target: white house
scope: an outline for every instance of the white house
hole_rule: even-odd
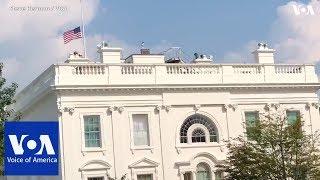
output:
[[[166,63],[164,54],[150,54],[148,50],[143,50],[141,54],[134,54],[123,60],[121,58],[121,48],[110,47],[103,42],[97,51],[100,55],[99,63],[83,58],[78,54],[71,55],[65,63],[52,65],[16,96],[16,110],[22,112],[22,119],[31,120],[55,120],[60,122],[60,177],[43,177],[43,179],[86,180],[107,180],[111,178],[120,179],[125,175],[128,180],[216,180],[221,179],[223,175],[215,165],[224,162],[227,151],[222,141],[245,133],[244,122],[257,118],[257,113],[278,109],[283,109],[290,118],[296,118],[300,113],[306,122],[305,128],[310,131],[320,129],[319,105],[316,93],[320,86],[313,64],[274,64],[274,50],[269,48],[264,44],[259,44],[258,49],[253,52],[256,64],[215,64],[212,59],[202,55],[198,56],[192,63]],[[9,177],[8,179],[33,179],[37,180],[41,177]]]

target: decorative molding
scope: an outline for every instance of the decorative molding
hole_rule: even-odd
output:
[[[229,107],[228,104],[223,104],[222,108],[223,108],[224,111],[227,111]]]
[[[312,103],[308,102],[307,102],[305,106],[308,111],[310,109],[312,105]]]
[[[155,109],[157,112],[161,112],[160,111],[162,108],[162,106],[158,105],[156,107],[155,105]]]
[[[107,112],[111,113],[115,111],[119,111],[117,112],[122,113],[125,109],[125,107],[123,106],[110,106],[107,108]]]
[[[228,105],[230,109],[231,107],[234,111],[238,108],[238,104],[229,104],[230,105]]]
[[[57,113],[60,115],[62,115],[64,109],[63,108],[61,105],[57,105]]]
[[[200,104],[195,104],[194,107],[195,112],[196,111],[200,110],[201,106]]]
[[[171,105],[164,105],[163,107],[168,113],[171,109]]]
[[[115,106],[109,106],[107,109],[107,113],[111,113],[116,110]]]
[[[118,106],[117,109],[119,113],[121,113],[126,109],[122,106]]]
[[[135,162],[128,166],[129,168],[134,169],[139,169],[147,167],[147,168],[151,168],[154,167],[152,168],[158,167],[160,163],[157,162],[149,159],[148,158],[144,158],[140,160]]]
[[[279,103],[273,103],[272,105],[277,111],[281,106],[281,104]]]
[[[272,104],[271,103],[267,103],[264,108],[267,110],[270,110],[272,106]]]
[[[75,110],[75,108],[73,107],[64,107],[64,110],[65,112],[69,112],[70,115],[74,115],[73,114]]]
[[[319,109],[320,105],[320,103],[316,102],[315,102],[311,104],[313,105],[311,106],[313,106],[317,109]]]

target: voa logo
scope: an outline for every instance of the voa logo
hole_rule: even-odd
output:
[[[315,13],[313,7],[314,6],[309,5],[299,4],[295,4],[293,5],[292,5],[295,15],[315,15]]]
[[[15,154],[18,155],[23,155],[24,153],[23,143],[24,141],[29,135],[22,135],[20,140],[18,142],[18,139],[16,135],[8,135],[13,149]],[[39,151],[34,154],[39,155],[40,155],[43,153],[44,147],[46,150],[48,155],[54,155],[55,153],[49,135],[40,135],[39,139],[41,143],[41,147]],[[37,145],[37,142],[34,140],[28,140],[27,143],[27,147],[29,150],[33,150],[36,149]]]
[[[58,163],[59,159],[58,153],[59,155],[58,143],[59,135],[58,122],[5,122],[5,175],[59,175]]]

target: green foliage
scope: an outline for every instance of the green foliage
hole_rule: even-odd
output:
[[[229,150],[229,152],[226,165],[218,166],[224,169],[227,174],[226,179],[239,180],[285,180],[289,179],[298,180],[316,180],[320,179],[320,156],[318,147],[319,145],[317,132],[314,134],[305,132],[304,129],[308,129],[311,127],[303,126],[303,122],[299,116],[297,121],[289,124],[285,115],[277,113],[272,115],[263,115],[259,122],[255,123],[247,128],[246,136],[250,136],[250,140],[243,136],[234,139],[228,142],[227,146]]]
[[[2,166],[4,162],[3,156],[4,158],[4,126],[5,120],[9,118],[10,117],[15,116],[15,113],[13,109],[9,109],[8,106],[14,103],[14,102],[13,98],[16,92],[16,90],[18,87],[19,86],[15,83],[13,83],[9,86],[5,86],[6,82],[6,81],[4,78],[0,77],[0,162]],[[2,167],[0,170],[0,175],[2,175],[3,174]],[[19,117],[14,117],[17,118]]]

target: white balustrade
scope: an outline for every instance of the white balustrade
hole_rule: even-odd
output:
[[[243,84],[280,83],[303,83],[310,82],[317,83],[318,79],[313,65],[309,65],[259,64],[150,64],[100,64],[60,64],[54,66],[55,77],[57,85],[108,85],[157,84],[161,85],[174,84]]]
[[[192,74],[190,75],[196,74],[202,75],[200,74],[218,74],[222,71],[219,70],[221,69],[219,65],[168,65],[166,66],[167,74]]]
[[[141,87],[153,85],[165,86],[170,85],[180,85],[184,86],[195,85],[220,85],[251,84],[284,84],[319,83],[314,65],[308,64],[301,65],[267,64],[194,64],[106,64],[98,63],[76,64],[65,63],[63,64],[52,65],[23,90],[16,98],[18,99],[25,96],[32,98],[39,96],[48,89],[53,87],[62,88],[70,86],[94,88],[107,86],[111,87],[120,85],[125,86],[139,86]]]
[[[234,74],[261,74],[262,72],[261,73],[262,66],[260,65],[233,65]]]
[[[275,73],[278,74],[301,74],[302,72],[303,66],[299,65],[278,65],[273,67],[275,67]]]
[[[77,75],[100,75],[105,74],[105,65],[79,65],[74,67],[74,74]]]
[[[133,75],[144,74],[152,74],[153,70],[154,72],[154,67],[149,65],[122,65],[121,68],[121,74],[125,75],[129,75],[129,74]]]

